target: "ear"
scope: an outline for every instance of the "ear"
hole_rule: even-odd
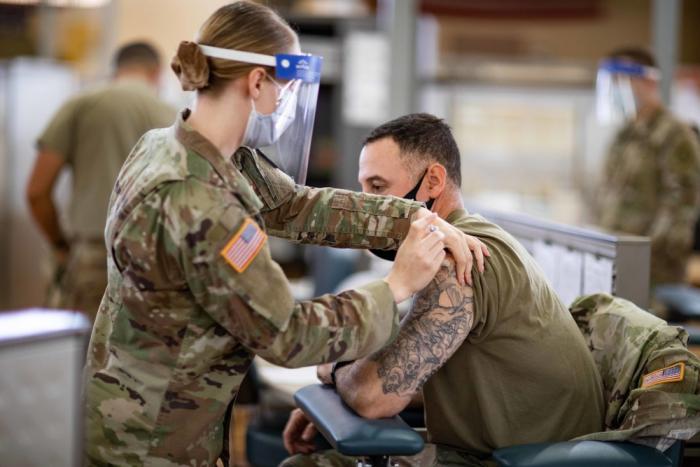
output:
[[[265,77],[265,70],[260,67],[256,67],[249,72],[247,76],[247,89],[248,93],[252,99],[257,100],[260,94],[261,90],[262,83]]]
[[[442,164],[435,162],[429,165],[426,176],[426,181],[427,193],[430,198],[436,199],[442,194],[445,189],[447,181],[447,173],[445,168]]]

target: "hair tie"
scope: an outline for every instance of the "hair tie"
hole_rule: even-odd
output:
[[[209,77],[210,71],[207,58],[196,43],[189,41],[182,41],[179,45],[176,53],[171,62],[171,67],[177,76],[181,84],[183,90],[188,91],[197,90],[207,87],[209,83]]]

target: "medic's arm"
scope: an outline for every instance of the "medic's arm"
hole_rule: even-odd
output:
[[[412,309],[402,323],[398,337],[392,343],[373,355],[336,370],[337,391],[346,403],[362,416],[368,418],[381,418],[394,416],[404,409],[421,390],[424,382],[444,365],[465,340],[472,327],[474,317],[472,288],[458,284],[452,259],[446,259],[433,281],[416,296]]]
[[[197,181],[171,187],[166,201],[161,244],[166,246],[159,255],[164,263],[178,264],[188,288],[201,308],[229,334],[254,353],[274,363],[289,367],[305,366],[342,359],[356,359],[377,351],[399,332],[398,312],[392,292],[386,282],[381,280],[337,295],[327,295],[311,300],[295,302],[284,274],[278,264],[271,259],[265,234],[235,199],[226,199],[226,194],[191,186]],[[148,226],[149,219],[146,215],[142,220],[132,219],[135,229],[139,228],[138,222]]]
[[[384,249],[395,249],[408,233],[411,217],[423,204],[394,197],[378,196],[331,188],[314,188],[296,185],[293,180],[258,154],[253,155],[246,149],[240,149],[236,155],[237,164],[265,206],[262,211],[267,231],[272,235],[298,242],[340,247]]]

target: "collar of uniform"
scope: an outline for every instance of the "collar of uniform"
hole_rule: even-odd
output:
[[[192,150],[210,162],[216,168],[214,161],[224,161],[224,158],[216,147],[207,139],[189,125],[186,121],[189,117],[191,113],[190,109],[184,109],[178,116],[176,122],[176,139],[187,148]]]
[[[647,118],[643,120],[634,122],[633,126],[636,131],[642,134],[647,134],[653,130],[663,119],[663,117],[666,112],[663,107],[659,107]]]
[[[202,135],[185,122],[192,112],[188,109],[184,109],[178,117],[175,126],[175,138],[188,149],[194,152],[206,160],[227,186],[238,195],[251,212],[258,212],[262,206],[262,202],[254,195],[248,183],[243,177],[238,169],[232,161],[222,156],[219,150],[208,140]]]
[[[126,87],[137,88],[145,92],[154,96],[157,96],[157,90],[144,79],[136,77],[122,77],[118,78],[113,82],[115,86],[121,86]]]
[[[459,208],[454,210],[445,218],[445,221],[451,224],[458,220],[459,219],[468,215],[469,215],[468,211],[463,208]]]
[[[232,188],[237,187],[238,181],[234,171],[238,171],[236,167],[221,155],[220,151],[206,138],[186,123],[191,113],[190,109],[186,109],[181,112],[177,119],[175,133],[176,139],[188,149],[199,155],[207,161],[214,169],[222,180]]]

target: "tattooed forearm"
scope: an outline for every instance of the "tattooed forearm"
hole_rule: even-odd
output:
[[[467,336],[473,324],[473,291],[471,287],[460,285],[457,281],[453,262],[447,259],[432,282],[417,295],[410,313],[406,318],[398,337],[393,343],[371,357],[378,365],[377,373],[381,381],[384,394],[395,394],[401,396],[409,396],[418,391],[427,380],[431,376],[446,362],[462,343]]]

